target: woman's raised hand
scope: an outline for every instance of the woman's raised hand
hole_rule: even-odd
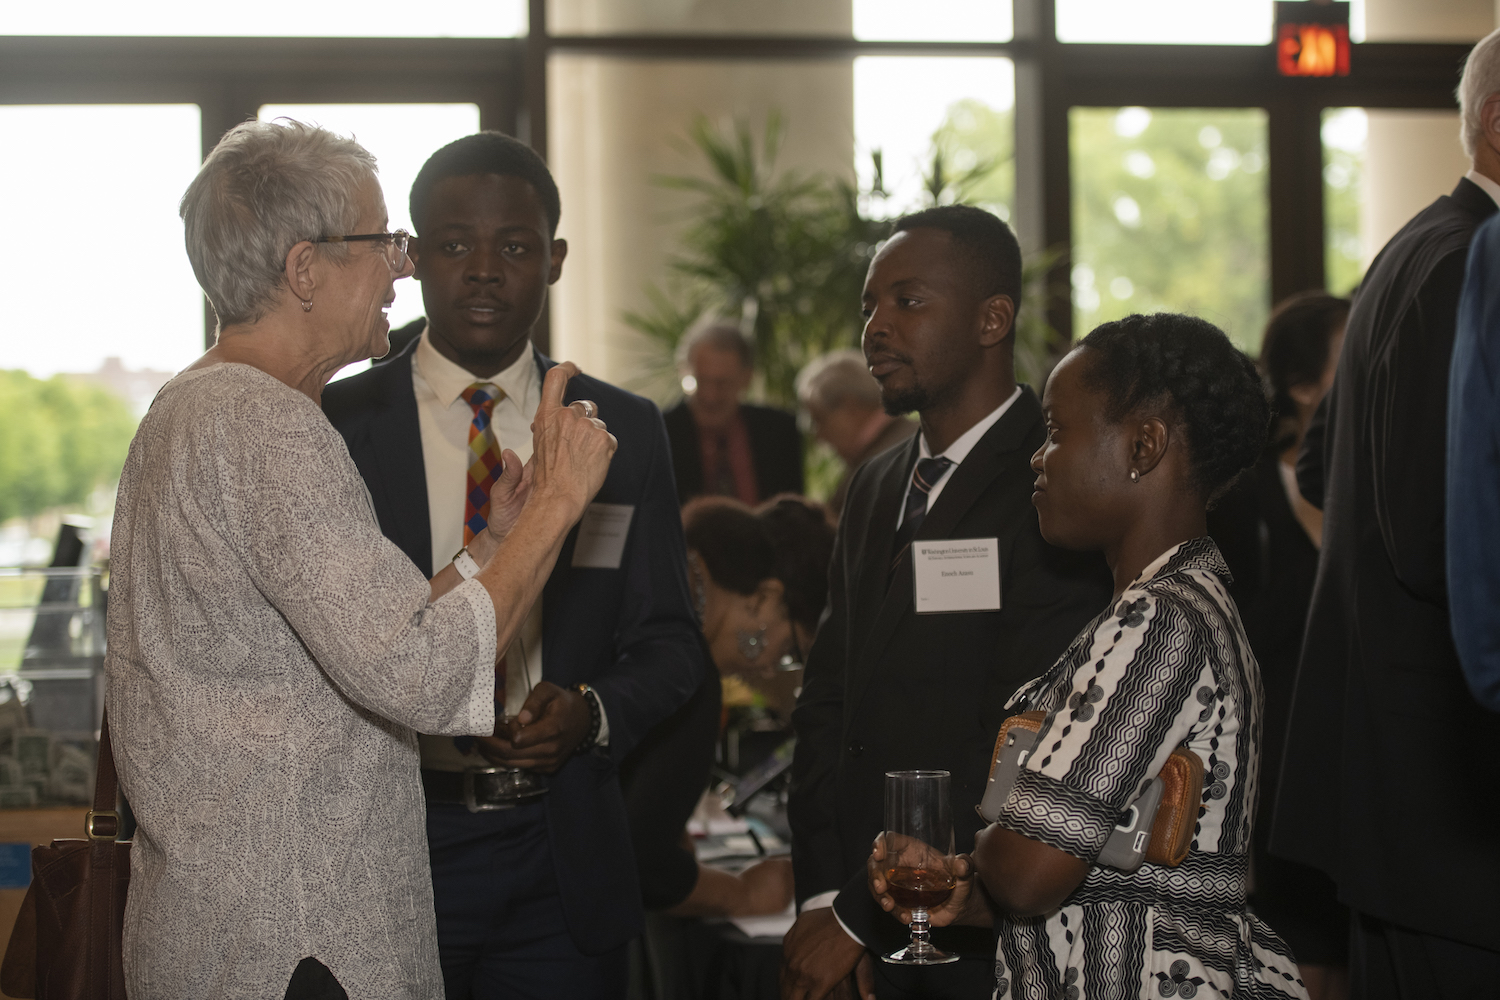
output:
[[[530,497],[550,504],[558,504],[575,521],[582,517],[587,505],[602,485],[618,443],[597,414],[597,405],[587,400],[563,405],[565,385],[579,370],[570,362],[562,362],[547,372],[542,389],[542,398],[531,427],[533,432],[533,456],[528,464]]]
[[[502,453],[503,469],[490,489],[490,503],[487,530],[496,545],[504,539],[516,522],[529,495],[535,468],[529,463],[523,466],[517,454],[512,449],[505,449]]]

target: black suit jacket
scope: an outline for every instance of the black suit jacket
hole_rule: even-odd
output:
[[[1500,718],[1481,710],[1467,691],[1450,633],[1445,580],[1444,500],[1448,374],[1468,245],[1478,224],[1497,210],[1484,191],[1465,179],[1408,223],[1376,257],[1353,305],[1335,381],[1310,440],[1320,451],[1298,464],[1309,499],[1324,502],[1323,548],[1296,683],[1271,840],[1271,851],[1320,868],[1336,880],[1342,900],[1358,911],[1423,932],[1500,951],[1500,913],[1488,902],[1500,895],[1500,833],[1490,813],[1500,787]]]
[[[616,947],[640,933],[641,898],[617,773],[618,765],[649,730],[683,705],[712,668],[705,661],[686,582],[686,557],[665,434],[655,404],[582,374],[569,381],[565,399],[593,399],[620,444],[596,501],[636,506],[619,570],[570,567],[578,529],[571,531],[543,591],[543,678],[564,688],[585,681],[597,690],[611,726],[609,747],[575,757],[548,779],[547,815],[558,882],[570,932],[581,950],[593,955]],[[411,367],[414,341],[383,364],[324,389],[323,408],[342,435],[370,491],[381,528],[426,574],[447,562],[447,553],[433,557],[424,466]],[[536,362],[543,373],[555,363],[536,352]]]
[[[830,574],[830,611],[808,656],[802,692],[792,718],[798,736],[789,809],[798,901],[848,885],[836,904],[840,917],[868,943],[905,930],[874,906],[864,885],[864,867],[874,837],[883,827],[884,773],[900,769],[945,769],[952,772],[952,803],[957,851],[969,851],[982,824],[975,811],[986,783],[995,736],[1007,712],[1003,705],[1021,684],[1043,673],[1110,598],[1111,578],[1100,555],[1063,552],[1043,542],[1031,498],[1035,478],[1028,461],[1045,436],[1040,405],[1029,386],[956,469],[916,533],[917,540],[998,537],[1003,608],[996,612],[915,614],[910,551],[902,555],[887,592],[897,519],[919,450],[919,438],[870,460],[855,473],[840,524]]]
[[[742,403],[740,409],[748,433],[756,477],[761,501],[782,493],[800,494],[804,491],[802,438],[793,415],[779,409]],[[679,504],[704,492],[704,474],[698,428],[685,400],[666,410],[664,418],[671,447]]]

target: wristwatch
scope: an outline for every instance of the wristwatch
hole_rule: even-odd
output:
[[[466,581],[473,579],[480,571],[480,567],[470,554],[466,545],[454,555],[452,562],[462,578]]]
[[[590,727],[575,749],[574,754],[585,753],[597,745],[602,727],[603,712],[597,692],[589,685],[585,683],[575,684],[575,689],[582,695],[588,706],[590,714]]]

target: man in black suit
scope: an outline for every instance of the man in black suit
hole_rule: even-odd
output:
[[[1492,902],[1500,893],[1500,836],[1490,811],[1500,790],[1500,719],[1477,706],[1467,689],[1450,632],[1444,549],[1445,451],[1449,369],[1468,246],[1478,225],[1496,212],[1500,185],[1500,32],[1473,49],[1460,87],[1464,142],[1475,166],[1456,187],[1413,218],[1376,257],[1355,299],[1335,380],[1308,434],[1298,468],[1300,490],[1324,511],[1323,545],[1291,711],[1270,846],[1272,852],[1326,871],[1353,912],[1350,958],[1353,997],[1493,996],[1500,974],[1500,916]]]
[[[802,441],[794,415],[774,408],[743,403],[742,398],[753,377],[753,355],[750,343],[732,324],[713,323],[691,332],[683,343],[681,356],[693,381],[693,392],[664,414],[672,455],[680,504],[701,494],[733,496],[752,505],[783,492],[803,492]]]
[[[937,946],[966,956],[959,964],[918,969],[887,965],[866,955],[898,948],[907,931],[872,903],[864,866],[883,821],[883,775],[900,768],[950,770],[956,850],[969,851],[982,821],[976,815],[1006,700],[1021,684],[1043,673],[1111,596],[1111,579],[1100,555],[1066,553],[1043,542],[1031,498],[1035,477],[1028,463],[1046,435],[1037,395],[1014,380],[1013,318],[1021,290],[1021,259],[1015,238],[1002,221],[977,208],[951,205],[903,218],[871,264],[864,291],[864,353],[889,413],[919,412],[922,432],[906,447],[889,451],[860,467],[851,483],[830,572],[830,611],[813,645],[793,722],[798,736],[790,804],[796,891],[802,912],[783,945],[782,996],[788,1000],[815,1000],[843,988],[858,965],[862,995],[873,974],[876,992],[891,996],[984,997],[993,989],[993,937],[988,930],[949,928],[933,932]],[[935,539],[988,549],[990,557],[968,565],[975,583],[946,595],[934,578],[956,564],[930,555]]]
[[[627,981],[626,943],[641,930],[641,898],[616,769],[646,732],[684,703],[707,674],[686,581],[686,558],[663,424],[654,404],[582,374],[571,379],[566,398],[592,401],[620,442],[603,487],[566,542],[543,595],[497,671],[497,699],[515,719],[475,745],[424,735],[421,748],[440,952],[449,999],[508,997],[620,997]],[[423,330],[391,360],[324,390],[324,405],[367,483],[382,530],[426,572],[464,557],[465,532],[484,527],[483,497],[473,489],[485,455],[525,460],[542,372],[554,365],[529,344],[548,286],[559,278],[567,246],[554,236],[560,211],[557,190],[542,160],[525,145],[498,133],[479,133],[443,147],[422,168],[412,190],[411,215],[421,234],[411,251],[427,314]],[[483,772],[490,764],[544,774],[545,795],[516,803]]]

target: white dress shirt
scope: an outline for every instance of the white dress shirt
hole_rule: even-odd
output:
[[[468,471],[472,455],[467,444],[474,411],[461,394],[476,381],[496,384],[505,394],[494,405],[491,421],[499,449],[512,449],[523,463],[531,458],[533,441],[530,426],[541,399],[541,380],[533,353],[527,349],[511,366],[483,380],[438,352],[430,341],[430,328],[423,331],[413,355],[412,376],[418,412],[428,499],[434,571],[443,567],[463,545],[463,528]],[[542,672],[542,599],[539,595],[518,635],[507,651],[505,714],[517,714]],[[421,737],[423,767],[452,771],[487,764],[476,750],[462,755],[449,737]],[[607,744],[607,719],[602,723],[598,743]]]
[[[1475,170],[1471,168],[1464,176],[1478,186],[1500,207],[1500,184]]]
[[[981,438],[997,423],[1020,396],[1021,390],[1018,385],[1011,395],[998,407],[957,438],[941,455],[954,463],[947,468],[927,494],[927,511],[931,509],[955,470],[966,458]],[[836,890],[815,895],[804,902],[800,912],[831,906],[838,894]],[[924,433],[919,433],[919,460],[934,457],[931,452]],[[898,507],[896,530],[904,522],[905,503]],[[839,924],[853,938],[858,939],[840,919]]]
[[[951,463],[928,492],[926,510],[930,511],[954,472],[988,430],[996,424],[1020,396],[1021,390],[1018,385],[1011,395],[997,408],[962,434],[939,456],[932,455],[924,432],[919,432],[919,460],[936,457],[946,457]],[[899,529],[904,520],[905,506],[904,501],[898,508],[896,528]]]

